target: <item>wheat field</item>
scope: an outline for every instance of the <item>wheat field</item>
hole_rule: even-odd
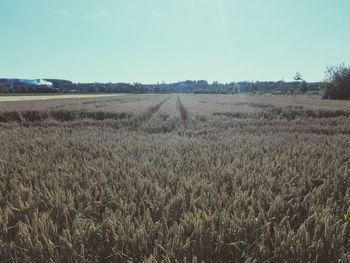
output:
[[[350,262],[350,101],[328,101],[312,96],[191,95],[164,94],[160,95],[130,95],[110,97],[11,102],[0,102],[0,262]]]
[[[45,100],[62,99],[71,99],[90,98],[108,97],[112,96],[114,96],[112,97],[124,95],[122,94],[63,94],[55,95],[57,94],[47,95],[37,95],[33,94],[35,95],[9,95],[11,96],[5,95],[1,95],[0,98],[0,102],[31,101]]]

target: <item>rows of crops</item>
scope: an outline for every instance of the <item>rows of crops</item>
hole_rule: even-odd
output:
[[[350,262],[350,104],[346,102],[333,102],[311,97],[276,97],[200,95],[130,95],[118,97],[56,100],[52,102],[28,102],[0,104],[0,262],[258,262]]]

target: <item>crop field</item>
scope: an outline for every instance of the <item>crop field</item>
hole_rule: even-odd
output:
[[[58,94],[42,95],[38,95],[34,94],[30,95],[20,95],[16,94],[12,95],[4,95],[0,94],[0,102],[5,102],[12,101],[10,102],[17,101],[23,101],[42,100],[63,99],[68,99],[77,98],[75,99],[84,98],[89,98],[106,97],[115,96],[119,96],[122,94],[62,94],[56,95]]]
[[[196,95],[165,94],[161,95],[129,95],[109,97],[10,102],[0,102],[0,262],[350,262],[350,102],[325,100],[311,96]]]

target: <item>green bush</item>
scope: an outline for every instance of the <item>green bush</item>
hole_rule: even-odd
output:
[[[326,99],[331,99],[350,100],[350,67],[346,67],[343,63],[343,65],[329,67],[326,72],[327,76],[327,81],[326,90],[325,94],[323,98]]]

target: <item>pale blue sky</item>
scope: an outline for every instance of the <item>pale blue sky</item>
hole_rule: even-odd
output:
[[[350,64],[350,0],[344,0],[95,0],[0,0],[0,77],[39,78],[61,78],[81,82],[99,81],[104,82],[133,82],[154,83],[158,81],[172,82],[189,79],[227,82],[243,80],[291,80],[295,72],[300,71],[307,81],[317,81],[323,79],[326,66],[341,63]]]

